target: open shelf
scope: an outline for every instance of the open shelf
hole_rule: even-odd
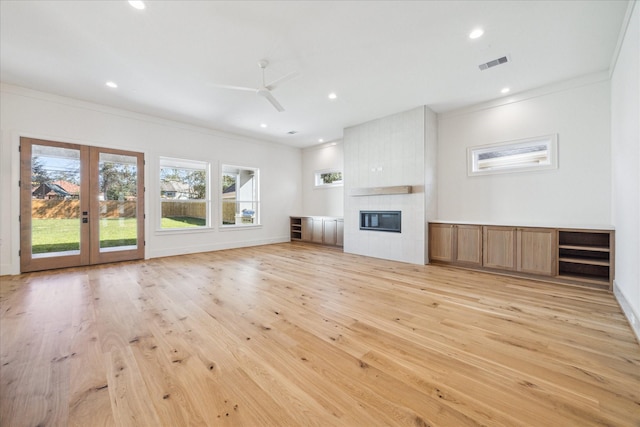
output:
[[[558,230],[558,278],[584,282],[611,285],[613,273],[612,244],[612,235],[611,231],[577,230]]]
[[[610,248],[608,247],[589,246],[567,245],[559,245],[560,250],[561,249],[580,250],[584,250],[600,252],[610,252]]]
[[[301,240],[302,238],[302,222],[301,218],[297,218],[293,217],[291,218],[290,219],[290,236],[291,240]]]

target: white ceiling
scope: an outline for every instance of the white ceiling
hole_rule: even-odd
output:
[[[146,1],[146,10],[135,10],[125,0],[99,1],[0,1],[0,77],[2,82],[271,141],[302,147],[341,138],[343,128],[423,105],[440,112],[504,96],[499,90],[508,85],[514,93],[610,68],[628,3],[614,0],[526,1]],[[278,113],[266,100],[253,93],[220,89],[215,84],[257,87],[261,80],[257,60],[268,59],[267,82],[293,71],[301,73],[272,92],[287,111]],[[512,62],[480,72],[477,65],[508,54]],[[483,27],[485,35],[473,41],[467,35],[476,27]],[[120,86],[113,90],[104,85],[110,79]],[[326,96],[333,91],[339,96],[333,101]]]

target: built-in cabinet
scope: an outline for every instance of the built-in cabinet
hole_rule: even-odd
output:
[[[483,226],[483,266],[489,268],[493,268],[505,270],[516,270],[516,229],[512,227]]]
[[[290,217],[290,236],[292,241],[303,241],[327,245],[338,246],[343,246],[344,223],[342,218],[326,217],[314,217],[307,216],[303,217]]]
[[[434,223],[430,225],[430,241],[429,253],[431,259],[444,262],[474,265],[482,265],[482,237],[481,226],[475,225],[439,224]]]
[[[613,279],[613,240],[614,234],[612,230],[568,229],[439,223],[429,223],[429,258],[431,262],[448,264],[547,279],[571,283],[586,284],[611,290]]]
[[[555,229],[543,228],[517,228],[517,271],[525,273],[548,276],[554,276],[556,273],[556,262],[557,258],[556,253],[557,241],[556,237],[557,233]]]
[[[559,277],[571,280],[586,281],[590,283],[610,283],[614,276],[613,252],[614,248],[614,233],[606,231],[593,231],[586,234],[583,230],[567,229],[560,229],[558,233],[558,273]]]

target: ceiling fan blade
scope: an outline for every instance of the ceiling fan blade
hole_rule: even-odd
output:
[[[275,80],[265,87],[269,90],[273,90],[274,89],[284,82],[295,78],[299,76],[300,72],[294,71]]]
[[[209,86],[217,88],[226,89],[236,90],[245,91],[256,92],[257,90],[256,88],[252,88],[236,86],[228,85],[214,84],[210,83]]]
[[[273,96],[268,90],[264,90],[257,93],[261,96],[262,96],[270,102],[279,112],[283,112],[285,110],[282,106]]]

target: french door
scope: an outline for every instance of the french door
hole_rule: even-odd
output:
[[[144,258],[144,159],[141,153],[26,138],[21,138],[20,150],[21,156],[20,201],[21,205],[20,228],[20,256],[21,272],[139,259]]]

